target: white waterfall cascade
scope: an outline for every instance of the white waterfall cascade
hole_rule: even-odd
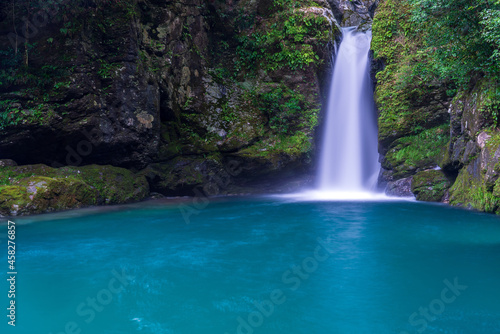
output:
[[[371,32],[358,32],[355,27],[343,28],[343,38],[336,57],[330,91],[320,159],[318,178],[318,191],[325,197],[344,199],[352,199],[363,198],[374,194],[380,169],[380,165],[378,161],[378,136],[376,112],[373,96],[373,88],[370,76],[370,59],[369,54],[371,39]]]

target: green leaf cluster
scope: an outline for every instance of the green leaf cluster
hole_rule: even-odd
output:
[[[411,12],[412,16],[412,21],[419,25],[418,30],[424,33],[426,46],[430,48],[430,55],[434,63],[434,69],[441,78],[454,80],[460,86],[468,84],[470,77],[476,74],[495,76],[500,75],[500,59],[499,55],[500,39],[500,2],[496,0],[408,0],[413,7]]]
[[[311,65],[319,65],[321,61],[314,47],[317,43],[326,44],[332,40],[329,30],[330,24],[325,17],[314,14],[308,13],[303,1],[282,0],[274,2],[276,11],[270,19],[265,20],[265,23],[258,24],[248,31],[244,29],[238,36],[238,46],[236,51],[238,58],[236,66],[237,70],[253,71],[258,68],[271,71],[275,71],[287,67],[293,70],[306,68]],[[248,20],[240,20],[243,27],[248,27]]]

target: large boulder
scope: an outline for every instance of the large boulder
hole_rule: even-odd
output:
[[[417,173],[413,178],[411,185],[411,190],[415,195],[417,200],[421,201],[434,202],[441,202],[445,195],[447,190],[451,187],[451,183],[447,177],[442,171],[438,170],[428,170]]]
[[[406,177],[408,178],[399,179],[395,181],[388,182],[387,185],[385,192],[388,196],[401,197],[413,197],[412,188],[411,189],[412,181],[413,177]]]
[[[56,211],[78,208],[93,205],[118,204],[138,201],[146,198],[149,194],[149,186],[144,176],[138,176],[126,169],[109,166],[92,165],[81,167],[65,167],[57,169],[41,164],[12,167],[0,167],[0,216],[7,216],[23,215]]]

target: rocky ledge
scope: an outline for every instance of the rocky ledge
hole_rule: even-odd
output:
[[[149,185],[145,177],[137,175],[126,169],[109,166],[90,165],[81,167],[70,167],[54,168],[41,164],[34,165],[16,166],[12,161],[0,160],[0,216],[13,216],[42,213],[72,209],[95,205],[120,204],[143,200],[149,195]]]

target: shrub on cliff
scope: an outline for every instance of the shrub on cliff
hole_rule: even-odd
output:
[[[419,30],[426,30],[425,37],[426,44],[429,48],[436,72],[443,78],[449,78],[460,84],[468,84],[471,74],[478,73],[494,76],[500,75],[500,0],[408,0],[413,5],[412,16],[413,21],[419,23]]]

